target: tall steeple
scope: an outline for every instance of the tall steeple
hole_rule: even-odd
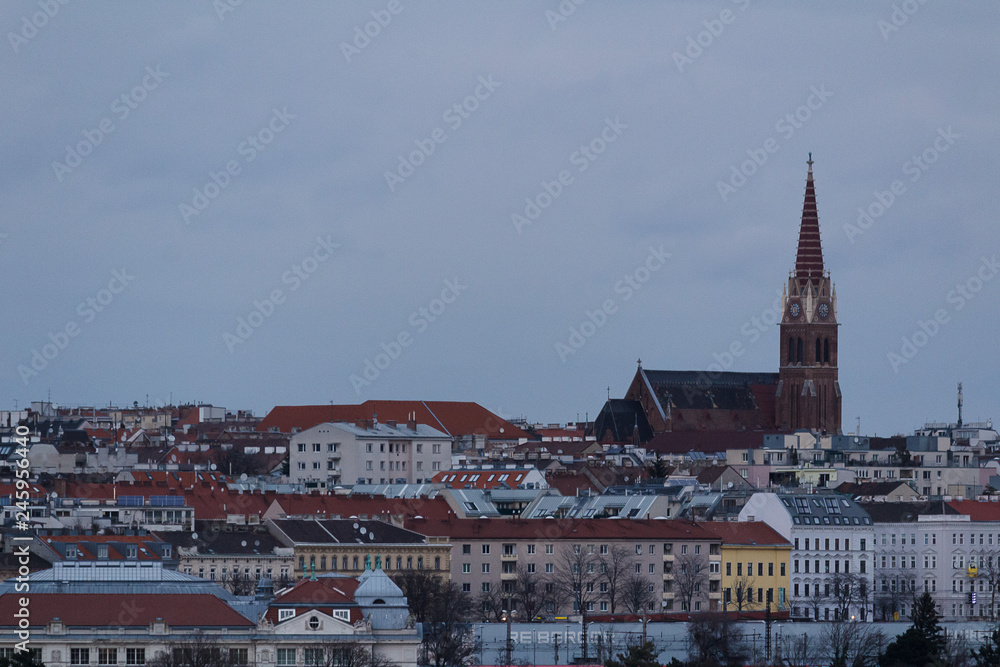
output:
[[[812,167],[813,161],[809,152],[807,179],[798,240],[798,245],[795,266],[795,273],[801,283],[822,277],[824,268]]]
[[[795,266],[789,277],[783,296],[782,316],[780,324],[781,338],[779,381],[776,397],[776,423],[783,430],[805,429],[837,433],[841,431],[841,395],[838,376],[838,340],[837,297],[830,275],[824,269],[812,168],[813,162],[810,154]]]

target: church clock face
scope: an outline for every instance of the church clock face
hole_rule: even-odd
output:
[[[797,318],[800,313],[800,307],[798,303],[792,303],[789,307],[789,314],[791,318]]]
[[[829,313],[829,307],[827,303],[823,303],[819,305],[818,312],[819,316],[824,319],[828,317]]]

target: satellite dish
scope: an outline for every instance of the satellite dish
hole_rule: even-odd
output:
[[[369,539],[373,541],[374,541],[375,537],[373,533],[369,532]]]
[[[367,530],[365,527],[361,527],[360,529],[360,533],[363,535],[367,534],[368,531]]]
[[[246,540],[242,540],[241,542],[241,546],[244,547],[248,546],[247,545],[247,541]]]
[[[174,442],[176,438],[175,437],[174,435],[168,435],[167,437],[167,441],[170,442]]]
[[[359,524],[354,522],[353,527],[355,530],[359,529]],[[353,517],[351,518],[355,518],[357,517]]]
[[[240,476],[240,480],[242,481],[246,481],[248,477],[246,473],[242,473]]]
[[[733,483],[731,480],[728,484],[727,488],[733,488]]]
[[[213,472],[214,471],[217,469],[217,465],[214,463],[213,462],[210,466],[210,468]]]
[[[259,540],[255,540],[254,544],[259,547],[260,546],[260,542]]]
[[[193,540],[194,539],[197,540],[198,538],[198,534],[197,532],[193,532],[191,536]]]
[[[56,499],[60,496],[59,495],[58,493],[53,491],[51,494],[52,499]]]
[[[424,518],[420,515],[417,515],[413,518],[416,519],[422,519]]]

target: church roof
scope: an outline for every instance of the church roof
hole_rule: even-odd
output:
[[[639,401],[624,399],[609,399],[596,417],[593,428],[593,434],[598,442],[633,443],[634,439],[641,443],[647,443],[654,435],[645,413]]]
[[[807,178],[795,266],[795,275],[801,279],[818,278],[822,277],[824,268],[812,167],[813,162],[810,154],[808,165]]]
[[[677,371],[645,370],[640,368],[646,383],[658,402],[663,414],[671,417],[673,430],[770,430],[775,428],[775,393],[779,378],[779,373]]]

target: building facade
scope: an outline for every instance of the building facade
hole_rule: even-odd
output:
[[[332,488],[339,485],[402,483],[423,483],[429,481],[438,472],[449,468],[451,464],[451,439],[447,434],[424,424],[411,421],[404,424],[393,422],[380,423],[376,421],[353,424],[345,422],[320,424],[293,435],[290,442],[289,475],[292,482],[301,483],[310,488]]]

